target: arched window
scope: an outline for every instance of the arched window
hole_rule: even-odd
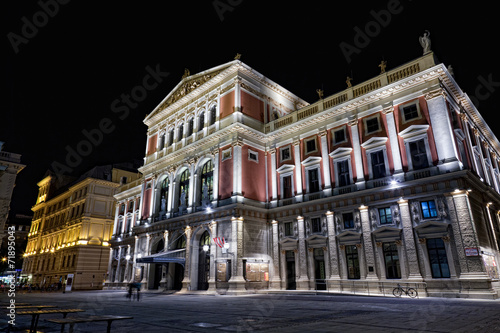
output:
[[[188,122],[187,135],[187,137],[191,136],[193,134],[194,122],[194,118],[190,118]]]
[[[198,132],[199,131],[203,130],[205,121],[205,112],[201,112],[199,116],[198,128]]]
[[[209,121],[209,126],[214,124],[216,120],[216,107],[217,106],[213,105],[210,110]]]
[[[176,242],[175,249],[182,249],[186,248],[186,237],[183,235],[179,237]]]
[[[177,140],[178,142],[182,140],[184,132],[184,125],[185,124],[181,123],[178,128],[178,136]]]
[[[213,165],[211,160],[209,160],[202,166],[201,173],[201,180],[200,185],[202,205],[208,205],[213,199]]]
[[[164,212],[167,210],[167,206],[169,189],[169,181],[168,177],[165,177],[161,184],[160,191],[160,211]]]
[[[171,146],[173,144],[174,134],[174,129],[172,128],[169,132],[168,146]]]
[[[181,175],[179,183],[179,206],[182,207],[186,207],[188,203],[189,188],[189,184],[190,174],[188,169],[186,169]]]
[[[204,245],[210,245],[210,236],[208,232],[209,231],[205,231],[202,235],[200,239],[200,243],[199,244],[201,249]]]

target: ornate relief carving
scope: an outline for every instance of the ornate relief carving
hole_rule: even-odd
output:
[[[397,246],[401,246],[402,244],[402,240],[396,240],[395,243]]]
[[[355,229],[357,232],[361,232],[361,218],[360,213],[359,211],[355,211],[354,214],[354,219]]]
[[[339,214],[335,214],[335,222],[336,226],[337,234],[341,233],[342,229],[342,222],[340,217]]]
[[[419,240],[418,240],[420,244],[424,245],[425,243],[426,245],[427,239],[425,238],[419,238]]]
[[[439,213],[440,218],[444,219],[448,218],[449,215],[447,205],[445,200],[443,197],[439,197],[437,200],[438,211]]]
[[[375,208],[370,208],[369,211],[370,225],[371,223],[372,229],[376,229],[378,226],[377,209]]]
[[[376,242],[376,246],[379,248],[381,248],[383,244],[382,242]]]
[[[395,204],[396,205],[392,205],[391,208],[392,219],[393,223],[399,226],[401,222],[401,218],[399,209],[399,205]]]
[[[451,240],[449,236],[445,236],[441,237],[443,241],[447,243],[451,241],[449,240]]]
[[[175,91],[173,93],[167,100],[160,105],[159,110],[163,110],[169,105],[175,102],[191,92],[192,91],[202,85],[209,80],[219,74],[222,70],[206,74],[197,78],[195,78],[186,82],[180,87]],[[188,73],[189,75],[189,71],[185,72],[185,74]],[[188,76],[183,76],[183,79],[187,77]]]
[[[411,212],[412,218],[414,223],[418,224],[421,221],[420,212],[419,202],[415,201],[411,202]]]

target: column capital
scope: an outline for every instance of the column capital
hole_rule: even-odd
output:
[[[403,199],[402,197],[396,202],[400,205],[408,205],[409,201],[407,199]]]
[[[356,119],[352,119],[348,121],[348,125],[352,127],[352,126],[356,126],[358,123],[358,118],[354,118]]]
[[[425,99],[428,100],[441,96],[445,97],[445,93],[443,89],[441,88],[437,88],[437,89],[430,91],[425,94]]]
[[[357,208],[361,211],[367,211],[369,207],[364,205],[363,203],[362,205]]]
[[[280,223],[276,220],[272,220],[271,223],[274,225]]]
[[[390,106],[387,106],[382,109],[382,113],[385,114],[393,113],[394,109],[394,106],[392,105],[388,105]]]

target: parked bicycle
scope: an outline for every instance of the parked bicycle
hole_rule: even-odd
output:
[[[418,295],[416,289],[412,288],[403,288],[399,283],[396,288],[393,289],[393,295],[396,297],[401,297],[403,293],[404,293],[411,298],[416,298]]]

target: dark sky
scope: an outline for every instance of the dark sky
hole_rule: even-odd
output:
[[[74,149],[86,138],[84,131],[91,132],[104,122],[109,133],[104,134],[81,161],[74,161],[71,172],[81,173],[94,166],[143,158],[145,151],[146,128],[142,120],[180,81],[185,67],[193,74],[232,60],[237,52],[243,55],[240,60],[310,103],[317,101],[316,88],[322,88],[327,96],[344,89],[346,76],[352,75],[355,85],[378,74],[380,60],[385,59],[390,69],[423,55],[418,39],[427,30],[431,32],[432,48],[441,62],[454,68],[456,80],[469,95],[478,97],[479,110],[492,129],[498,133],[495,116],[500,98],[499,32],[498,15],[493,3],[472,7],[476,3],[424,1],[270,1],[243,0],[189,1],[111,1],[102,2],[41,0],[37,1],[11,1],[4,3],[1,13],[2,31],[2,95],[0,109],[0,140],[5,142],[4,150],[22,154],[22,162],[28,166],[19,174],[11,208],[14,213],[29,212],[36,199],[38,182],[51,165],[66,165],[67,147]],[[143,84],[143,79],[153,70],[161,73],[156,84],[126,114],[113,112],[113,103]],[[356,48],[348,60],[341,48],[341,44]],[[368,28],[370,33],[369,39],[361,40],[356,32]]]

